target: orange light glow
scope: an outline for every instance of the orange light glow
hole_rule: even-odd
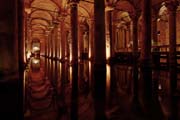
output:
[[[91,48],[89,46],[89,53],[88,56],[90,60],[91,57]]]
[[[110,86],[111,82],[110,84],[111,80],[110,82],[111,76],[110,65],[107,64],[106,67],[106,97],[109,98],[110,88]]]
[[[41,61],[38,59],[33,59],[33,61],[31,61],[35,64],[37,64]]]
[[[106,59],[108,60],[110,57],[110,41],[108,41],[110,40],[106,41]]]
[[[70,66],[69,69],[69,76],[70,84],[72,84],[72,66]]]
[[[33,46],[33,51],[37,51],[41,49],[40,48],[36,46],[34,48]]]
[[[31,53],[32,52],[28,51],[26,57],[27,55],[27,59],[29,59],[31,55]]]

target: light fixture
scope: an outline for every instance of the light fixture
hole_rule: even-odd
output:
[[[41,61],[38,59],[34,59],[31,61],[35,64],[37,64]]]
[[[33,48],[34,51],[39,51],[41,49],[39,47],[35,46]]]

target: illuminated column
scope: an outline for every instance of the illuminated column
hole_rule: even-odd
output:
[[[84,41],[83,36],[83,25],[84,27],[83,23],[80,23],[78,26],[79,29],[78,34],[78,58],[82,58],[83,52],[84,52],[83,49],[83,45]]]
[[[89,59],[93,59],[92,58],[94,55],[94,48],[93,50],[94,46],[94,20],[92,19],[90,19],[90,28],[89,31],[90,31],[89,35],[90,33],[89,38],[90,36],[89,45]]]
[[[152,10],[152,36],[153,50],[152,48],[153,53],[152,56],[153,54],[152,58],[152,62],[154,66],[158,68],[160,64],[160,60],[159,53],[156,52],[160,50],[159,49],[157,46],[158,46],[158,36],[157,32],[158,34],[157,27],[157,21],[158,23],[157,18],[158,20],[159,7],[153,7]]]
[[[136,10],[136,13],[133,15],[131,15],[131,18],[133,22],[133,29],[132,27],[133,31],[133,47],[132,45],[133,49],[132,48],[133,52],[132,50],[133,53],[133,58],[136,62],[138,54],[138,21],[140,14],[140,10]]]
[[[117,35],[119,35],[119,32],[117,32],[117,25],[115,20],[114,22],[113,18],[117,17],[116,16],[115,12],[112,12],[112,35],[111,48],[111,57],[114,57],[115,55],[115,50],[117,47],[116,42],[117,44],[117,40],[115,39],[117,39]],[[119,31],[119,30],[118,29],[118,31]]]
[[[54,54],[53,50],[54,46],[53,47],[54,37],[54,31],[53,26],[51,30],[50,41],[50,57],[53,58],[53,52]]]
[[[61,43],[62,45],[61,40],[61,35],[62,37],[61,28],[61,24],[59,24],[58,27],[58,32],[57,37],[58,43],[57,41],[58,46],[57,51],[57,56],[59,60],[63,57],[62,56],[61,50],[62,52]]]
[[[159,9],[157,8],[153,8],[152,11],[152,36],[154,45],[158,45],[157,31],[157,23],[158,15],[159,11],[158,13]],[[154,50],[156,50],[155,48]]]
[[[66,34],[64,28],[64,18],[62,18],[61,25],[61,38],[60,47],[61,51],[60,49],[60,55],[61,53],[60,58],[61,60],[65,60],[66,47],[64,46],[66,46],[65,42],[66,44],[65,39],[66,41],[65,37],[66,39]]]
[[[72,44],[72,51],[69,52],[72,52],[72,60],[73,62],[77,62],[78,60],[78,14],[77,10],[78,12],[77,7],[77,3],[76,1],[72,1],[70,4],[71,10],[71,30]]]
[[[97,120],[101,120],[105,119],[105,102],[106,94],[105,96],[106,86],[106,52],[105,29],[105,7],[104,0],[95,0],[94,3],[94,21],[95,19],[94,32],[95,37],[94,44],[94,69],[93,73],[94,81],[94,93],[95,111],[95,119]]]
[[[48,50],[49,44],[48,46],[49,33],[51,32],[47,31],[46,30],[46,34],[45,37],[46,35],[45,44],[45,57],[49,56],[48,55]]]
[[[111,56],[111,52],[112,52],[111,48],[112,36],[112,13],[113,7],[109,6],[107,6],[106,9],[106,29],[105,27],[106,31],[106,59],[109,59]]]
[[[50,36],[51,32],[48,28],[47,31],[49,32],[47,38],[48,36],[47,43],[47,56],[49,59],[50,55]]]
[[[59,22],[56,20],[53,21],[54,27],[54,34],[53,32],[54,36],[53,34],[54,41],[53,39],[54,43],[53,41],[54,45],[54,56],[52,56],[56,59],[57,59],[58,47],[58,26]]]
[[[56,46],[55,42],[56,44],[56,31],[57,33],[56,28],[56,26],[53,22],[54,26],[54,27],[52,31],[52,59],[56,58],[55,57],[55,53],[57,52],[55,52]]]
[[[48,43],[49,46],[49,58],[51,58],[52,54],[52,30],[50,28],[49,40],[48,38],[49,44]]]
[[[50,30],[49,32],[47,42],[47,56],[49,59],[50,53],[49,55],[50,51],[50,46],[49,42],[50,36]]]
[[[171,2],[167,2],[167,6],[169,15],[169,63],[170,79],[170,83],[171,81],[170,88],[171,88],[170,91],[171,95],[173,95],[177,87],[177,67],[176,52],[176,12],[178,4],[177,0],[176,2],[169,1]]]

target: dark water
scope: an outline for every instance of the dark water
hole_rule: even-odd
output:
[[[29,65],[28,69],[25,70],[24,75],[24,119],[27,120],[96,120],[105,120],[103,119],[112,120],[180,120],[180,95],[179,93],[180,89],[179,74],[176,69],[164,70],[153,70],[149,68],[140,67],[135,64],[133,65],[124,65],[120,64],[106,65],[106,84],[101,83],[102,80],[94,81],[93,73],[94,69],[93,63],[86,60],[79,61],[78,68],[73,68],[68,62],[63,62],[43,58],[39,59],[32,58]],[[78,75],[72,75],[73,69],[78,69]],[[74,83],[74,77],[79,79]],[[99,79],[101,79],[101,74],[99,74]],[[95,93],[101,93],[97,96]],[[103,97],[103,93],[105,93],[105,97]]]

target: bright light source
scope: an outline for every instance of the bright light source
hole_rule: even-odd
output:
[[[39,51],[41,49],[39,47],[35,46],[33,48],[34,51]]]
[[[29,50],[27,53],[27,59],[29,59],[31,55],[31,52]]]
[[[162,90],[162,87],[160,83],[158,86],[159,91],[160,90]]]
[[[37,64],[41,61],[38,59],[33,59],[33,61],[31,61],[35,64]]]
[[[107,60],[111,57],[110,50],[110,40],[106,40],[106,60]]]

